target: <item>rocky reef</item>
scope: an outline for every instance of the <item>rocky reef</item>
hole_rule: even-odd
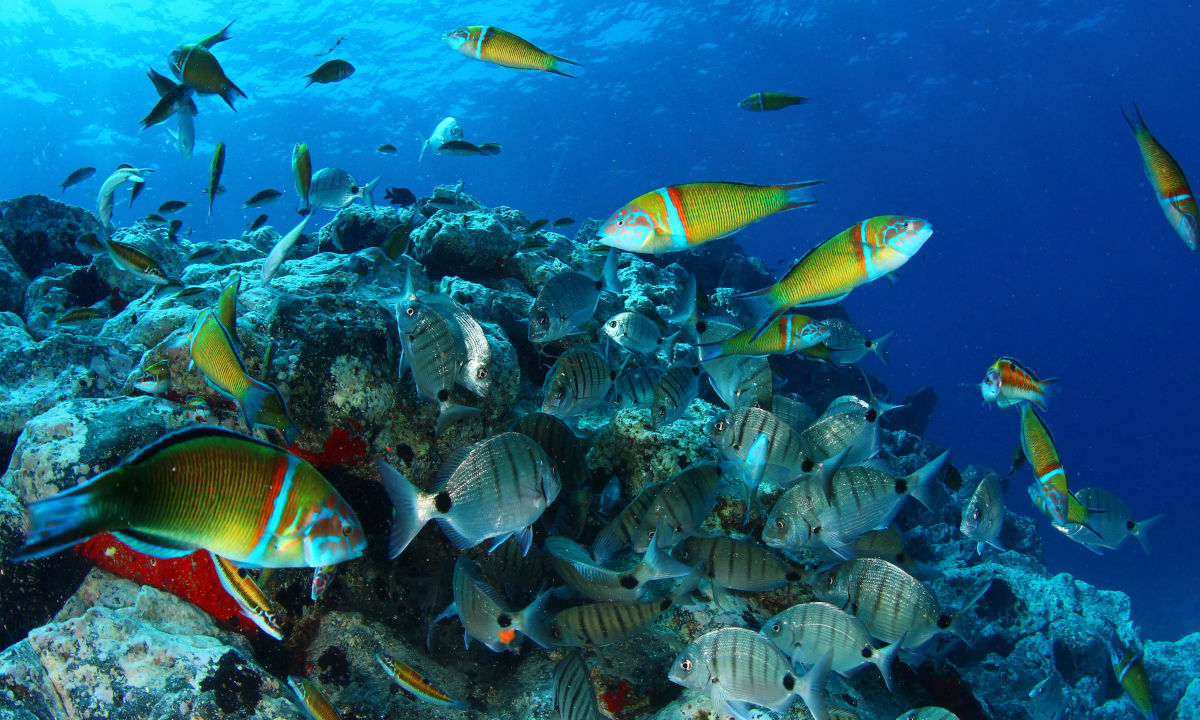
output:
[[[411,208],[350,206],[296,245],[268,285],[260,282],[262,262],[281,234],[271,227],[207,245],[139,224],[113,235],[151,255],[180,285],[156,288],[75,246],[79,235],[100,230],[93,214],[36,195],[0,203],[0,445],[6,464],[0,495],[0,718],[304,718],[284,680],[303,675],[320,685],[343,717],[463,717],[460,710],[419,703],[380,672],[376,652],[406,662],[481,718],[550,718],[552,668],[563,652],[526,645],[519,655],[493,653],[477,642],[464,649],[458,622],[429,623],[449,603],[447,565],[458,554],[436,529],[425,529],[398,560],[386,558],[391,509],[374,461],[384,460],[426,489],[451,451],[502,432],[517,418],[540,407],[546,369],[564,348],[593,340],[576,335],[540,348],[529,342],[526,321],[539,285],[566,268],[600,273],[605,258],[580,241],[542,230],[536,249],[522,249],[529,220],[518,209],[485,207],[458,188],[440,188]],[[370,539],[366,556],[340,566],[327,594],[313,602],[306,570],[279,570],[260,583],[283,612],[284,641],[273,640],[239,616],[204,559],[152,560],[103,535],[53,557],[20,564],[6,562],[25,539],[24,505],[74,486],[168,431],[201,422],[247,431],[235,407],[190,369],[186,335],[194,316],[240,275],[237,326],[249,372],[278,386],[300,433],[289,449],[315,465],[357,511]],[[1046,705],[1066,718],[1127,718],[1135,715],[1110,667],[1109,649],[1138,643],[1127,596],[1045,571],[1036,522],[1010,507],[1000,539],[1006,550],[977,550],[958,530],[961,508],[986,469],[965,466],[959,483],[941,485],[935,511],[909,503],[898,517],[906,559],[924,570],[943,607],[955,612],[984,585],[988,590],[959,619],[967,644],[943,638],[897,665],[892,696],[874,670],[828,682],[829,703],[865,718],[890,718],[919,705],[942,705],[965,720],[1030,718],[1030,689],[1049,677],[1059,694]],[[813,594],[803,581],[766,593],[732,592],[723,606],[699,597],[675,605],[641,636],[585,653],[602,709],[617,720],[709,717],[709,701],[668,681],[666,671],[680,649],[701,632],[732,624],[750,626]],[[410,272],[415,289],[448,294],[479,320],[493,352],[492,390],[486,398],[458,397],[481,412],[435,435],[438,404],[423,400],[398,370],[401,348],[393,306]],[[616,475],[626,498],[690,466],[722,459],[699,427],[723,407],[706,383],[681,420],[656,430],[645,409],[627,409],[579,427],[586,446],[584,505]],[[626,297],[604,296],[595,315],[600,321],[628,306],[667,316],[678,307],[690,272],[713,313],[726,309],[716,288],[753,289],[770,278],[762,264],[727,239],[665,260],[620,254],[618,272]],[[1160,718],[1200,718],[1200,633],[1173,642],[1146,642],[1145,661]],[[943,450],[922,437],[937,396],[926,387],[883,421],[881,454],[897,472],[910,472]],[[867,394],[860,370],[786,355],[773,368],[814,409],[848,393]],[[485,547],[467,551],[522,606],[553,576],[542,554],[536,548],[523,558],[510,541],[489,555]],[[763,517],[744,527],[741,488],[724,487],[702,531],[758,538]],[[170,372],[170,389],[149,396],[134,387],[147,368],[162,360]],[[68,325],[55,320],[81,306],[95,309],[94,319]],[[383,249],[396,232],[408,235],[407,255]],[[870,391],[887,398],[886,384],[872,375]],[[813,570],[821,559],[797,555],[794,562]],[[281,443],[279,432],[258,430],[261,437]],[[595,223],[583,225],[576,238],[589,238]],[[599,523],[591,517],[582,534],[591,536]]]

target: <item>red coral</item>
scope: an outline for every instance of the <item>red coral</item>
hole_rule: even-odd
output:
[[[605,704],[609,712],[615,716],[620,714],[626,707],[629,703],[629,696],[632,690],[632,686],[623,679],[620,679],[615,687],[610,686],[600,694],[600,698]]]
[[[288,449],[310,463],[315,467],[322,470],[338,466],[353,467],[366,461],[368,447],[365,439],[356,433],[361,431],[361,426],[351,420],[350,424],[353,431],[335,427],[321,449],[315,452],[302,449],[297,446],[292,446]]]

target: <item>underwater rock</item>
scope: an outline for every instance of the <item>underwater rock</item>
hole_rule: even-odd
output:
[[[880,426],[893,430],[902,429],[918,436],[924,435],[933,412],[937,403],[938,397],[932,386],[926,385],[915,392],[911,393],[900,402],[901,407],[889,411],[880,418]]]
[[[628,409],[616,412],[607,423],[596,430],[588,456],[588,466],[603,477],[618,476],[622,481],[623,497],[635,497],[645,485],[666,481],[693,464],[721,462],[720,454],[710,440],[694,427],[717,413],[718,409],[702,400],[696,400],[679,420],[656,430],[650,423],[650,411],[645,409]]]
[[[1149,641],[1145,643],[1143,661],[1150,679],[1153,703],[1160,716],[1180,719],[1200,717],[1200,665],[1197,661],[1200,656],[1200,633],[1193,633],[1173,642]],[[1130,707],[1127,700],[1122,700],[1126,708]]]
[[[98,233],[104,231],[95,215],[81,208],[59,202],[42,195],[34,194],[0,202],[0,241],[12,256],[27,278],[32,279],[57,264],[86,265],[89,259],[75,247],[75,241],[81,235],[89,232]]]
[[[0,312],[14,312],[18,314],[22,313],[25,290],[29,284],[29,280],[5,246],[0,246]]]
[[[381,246],[393,230],[407,221],[412,212],[408,209],[400,210],[387,206],[377,206],[371,209],[364,205],[352,204],[339,211],[329,223],[323,226],[317,234],[319,241],[319,247],[327,251],[336,249],[340,252],[352,253],[368,248]]]
[[[442,210],[436,213],[411,233],[413,257],[424,264],[432,276],[454,275],[465,279],[483,282],[495,279],[496,272],[507,258],[515,253],[522,241],[510,228],[521,226],[523,216],[507,207],[494,210],[463,213]]]

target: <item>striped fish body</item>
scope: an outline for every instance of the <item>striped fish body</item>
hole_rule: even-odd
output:
[[[191,365],[200,370],[209,386],[236,402],[247,425],[253,427],[257,422],[262,409],[276,391],[273,387],[251,377],[235,347],[232,337],[212,310],[204,310],[199,314],[192,327],[189,337],[189,351],[191,358]]]
[[[517,35],[495,27],[478,25],[461,27],[446,33],[444,38],[451,48],[467,57],[514,69],[540,70],[569,77],[575,77],[560,69],[561,64],[579,65],[573,61],[547,53]]]
[[[228,332],[235,348],[242,351],[243,345],[236,330],[237,306],[237,297],[240,291],[241,273],[233,273],[218,297],[216,307],[217,317]]]
[[[552,276],[540,289],[531,308],[529,328],[529,341],[539,343],[545,343],[580,332],[581,327],[590,320],[595,312],[603,285],[601,280],[587,273],[575,271],[565,271]]]
[[[289,415],[285,401],[277,386],[271,383],[263,383],[271,389],[271,394],[265,398],[263,405],[254,421],[254,427],[263,428],[276,428],[283,437],[285,444],[290,445],[294,443],[300,432],[300,428],[295,423]]]
[[[663,335],[658,325],[641,313],[629,311],[623,311],[609,319],[603,326],[603,332],[612,340],[625,349],[642,354],[653,354],[663,347]]]
[[[296,694],[300,706],[311,720],[340,720],[341,716],[324,693],[317,685],[305,678],[297,676],[289,676],[286,681]]]
[[[771,400],[770,407],[771,411],[797,432],[800,432],[817,420],[818,416],[814,410],[806,403],[793,397],[776,394]]]
[[[813,592],[821,600],[846,610],[862,621],[874,638],[887,643],[895,643],[903,638],[903,648],[918,647],[940,632],[951,629],[952,618],[944,614],[934,593],[923,583],[891,563],[878,558],[857,558],[819,574],[813,583]]]
[[[220,180],[223,170],[225,158],[225,145],[222,140],[216,145],[210,167],[210,174],[208,186],[208,218],[211,219],[213,203],[220,187]]]
[[[414,297],[409,297],[396,305],[397,325],[403,349],[403,359],[411,368],[418,393],[424,398],[443,405],[450,400],[450,391],[458,380],[463,361],[456,338],[449,322],[429,305]]]
[[[555,416],[543,413],[529,413],[510,425],[509,431],[523,434],[534,440],[554,462],[565,491],[586,484],[589,478],[586,459],[587,451],[583,442],[574,433],[568,425]]]
[[[699,536],[687,538],[675,552],[679,560],[693,567],[703,567],[705,575],[716,584],[724,588],[743,591],[766,592],[800,579],[800,573],[765,548],[754,543],[723,536]]]
[[[1148,674],[1143,663],[1142,652],[1137,652],[1131,647],[1126,649],[1120,660],[1113,654],[1112,663],[1114,673],[1131,702],[1145,718],[1156,720],[1157,716],[1153,707],[1150,684]]]
[[[867,401],[853,396],[844,396],[833,402],[821,417],[800,433],[801,440],[815,459],[824,460],[847,450],[842,465],[848,465],[863,462],[874,455],[878,446],[878,410]]]
[[[421,298],[448,322],[457,343],[458,356],[462,359],[457,380],[459,384],[482,399],[490,394],[492,379],[492,354],[490,344],[482,327],[469,311],[447,295],[431,294]]]
[[[1074,493],[1077,500],[1094,513],[1089,523],[1095,532],[1090,530],[1082,525],[1069,523],[1065,526],[1057,528],[1071,539],[1084,545],[1117,550],[1130,535],[1135,536],[1142,545],[1144,550],[1149,554],[1149,542],[1146,534],[1149,528],[1158,522],[1161,516],[1141,521],[1135,521],[1127,505],[1118,497],[1109,492],[1099,488],[1085,487]]]
[[[734,355],[708,361],[703,364],[713,390],[727,407],[734,408],[756,406],[766,410],[772,409],[772,399],[774,379],[769,363],[766,358],[743,355]]]
[[[806,453],[802,439],[789,425],[772,413],[756,407],[740,407],[721,414],[711,420],[704,426],[703,431],[728,460],[741,463],[745,461],[754,440],[761,432],[768,435],[767,466],[764,478],[777,483],[793,479],[814,468],[814,464]]]
[[[602,244],[631,252],[657,255],[686,250],[701,244],[731,235],[746,226],[781,211],[814,204],[806,189],[824,181],[809,181],[799,183],[765,186],[726,182],[707,182],[668,186],[643,194],[623,206],[600,227],[599,240]]]
[[[200,548],[242,565],[253,567],[316,567],[343,562],[361,555],[367,543],[357,516],[335,489],[310,464],[277,447],[219,427],[194,426],[168,434],[131,454],[118,466],[100,474],[88,482],[30,505],[30,534],[22,555],[27,558],[48,555],[101,532],[109,531],[138,551],[162,558],[180,557]]]
[[[672,547],[689,535],[696,531],[715,506],[721,470],[713,465],[692,465],[663,484],[650,504],[632,540],[634,549],[643,553],[653,541],[659,549],[666,549]]]
[[[833,304],[842,300],[855,288],[897,270],[919,250],[932,234],[932,227],[927,221],[914,217],[888,215],[864,220],[816,246],[792,266],[780,281],[764,289],[733,297],[744,301],[759,328],[765,328],[788,309],[797,306]]]
[[[278,616],[269,600],[258,585],[248,570],[238,567],[228,560],[216,555],[211,555],[215,565],[217,577],[225,591],[234,599],[246,617],[267,634],[278,640],[282,639],[283,633],[278,623]]]
[[[1083,506],[1069,491],[1067,477],[1060,461],[1053,438],[1048,428],[1031,404],[1022,405],[1021,430],[1021,444],[1023,452],[1035,475],[1035,504],[1057,525],[1072,523],[1087,525],[1091,517],[1089,509]]]
[[[468,708],[464,702],[455,700],[437,687],[432,682],[408,665],[382,653],[376,653],[376,660],[390,680],[422,701],[435,705],[456,708],[462,710]]]
[[[1200,215],[1195,198],[1181,168],[1171,155],[1153,136],[1148,129],[1135,103],[1135,114],[1133,118],[1123,112],[1126,120],[1134,134],[1142,156],[1146,173],[1162,209],[1171,225],[1191,251],[1197,250],[1200,233]]]
[[[546,625],[544,642],[549,646],[570,647],[602,647],[622,641],[641,633],[652,625],[664,611],[671,607],[673,601],[668,597],[642,602],[606,602],[586,604],[566,609],[555,614]]]
[[[701,344],[698,349],[701,362],[731,355],[747,355],[762,357],[774,354],[788,354],[801,351],[823,342],[829,337],[829,329],[805,315],[789,314],[780,317],[760,332],[756,327],[748,328],[725,340],[710,344]]]
[[[1030,370],[1014,358],[1001,357],[989,367],[980,386],[984,402],[994,402],[1001,408],[1013,406],[1025,401],[1030,402],[1044,410],[1048,399],[1056,389],[1051,385],[1059,380],[1055,378],[1041,380]]]
[[[1002,528],[1005,511],[1002,490],[997,476],[989,472],[978,484],[962,511],[960,530],[963,534],[977,542],[977,551],[981,554],[984,544],[992,544],[999,548],[998,537]]]
[[[593,555],[599,562],[606,562],[616,553],[632,544],[657,495],[664,484],[644,486],[640,493],[622,511],[597,533],[592,549]]]
[[[766,545],[776,548],[813,549],[824,547],[822,541],[822,529],[817,518],[830,507],[823,484],[815,476],[803,478],[778,497],[768,516],[761,536]]]
[[[311,204],[323,209],[336,211],[348,206],[356,199],[361,200],[369,207],[373,207],[372,191],[378,178],[365,186],[360,186],[351,174],[339,168],[322,168],[312,175],[307,199]]]
[[[557,360],[545,380],[542,412],[561,418],[569,418],[603,405],[614,375],[604,358],[595,348],[588,346],[576,346],[565,351]]]
[[[567,653],[555,666],[552,683],[553,687],[554,710],[559,720],[603,720],[605,716],[600,713],[591,674],[580,652],[576,650]]]
[[[292,155],[292,166],[295,188],[300,200],[299,210],[302,215],[307,215],[311,210],[309,195],[312,177],[312,169],[310,153],[308,147],[305,143],[296,143],[293,148]]]
[[[452,581],[454,601],[454,608],[464,629],[464,647],[468,647],[471,638],[476,639],[494,652],[517,649],[520,643],[517,632],[524,632],[523,617],[485,578],[479,564],[461,555],[456,562]]]
[[[614,408],[618,410],[629,408],[650,408],[653,402],[655,388],[664,372],[660,367],[642,367],[628,370],[620,375],[614,382],[612,396]]]
[[[164,270],[153,258],[135,246],[101,236],[101,240],[110,258],[118,268],[132,274],[145,281],[158,285],[166,285],[169,281]]]
[[[651,407],[651,419],[655,429],[660,429],[680,419],[698,394],[700,369],[697,365],[681,363],[669,367],[656,384]]]
[[[568,538],[560,536],[550,536],[546,540],[544,549],[551,558],[551,563],[568,586],[592,600],[603,602],[626,601],[638,601],[644,599],[649,583],[655,580],[686,575],[687,568],[654,551],[648,552],[645,558],[635,565],[621,568],[611,568],[597,564],[584,548]]]
[[[859,328],[848,321],[838,318],[829,318],[819,323],[829,331],[829,337],[822,342],[831,352],[830,361],[840,364],[852,364],[858,362],[869,352],[875,352],[886,365],[888,361],[886,348],[894,333],[890,332],[874,340],[869,337]]]
[[[949,710],[935,706],[926,706],[907,711],[897,718],[897,720],[959,720],[958,716]]]
[[[874,647],[870,633],[861,621],[837,607],[823,602],[811,602],[792,606],[764,622],[760,633],[774,644],[784,655],[789,657],[794,667],[814,665],[828,652],[832,653],[830,669],[846,677],[864,664],[877,664],[890,688],[890,668],[895,650],[889,653]]]

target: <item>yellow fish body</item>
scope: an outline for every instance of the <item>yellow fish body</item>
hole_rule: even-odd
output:
[[[446,33],[444,38],[451,48],[465,56],[509,68],[520,69],[540,70],[570,77],[576,77],[559,69],[561,63],[576,65],[580,63],[547,53],[517,35],[495,27],[477,25],[461,27]]]
[[[1135,116],[1132,118],[1122,110],[1126,120],[1134,134],[1142,156],[1146,173],[1162,209],[1171,225],[1191,251],[1197,250],[1200,236],[1200,214],[1195,197],[1180,167],[1171,155],[1154,137],[1147,128],[1140,112],[1135,103]]]
[[[232,337],[212,310],[205,310],[197,317],[189,336],[190,367],[196,367],[202,372],[208,385],[236,402],[243,415],[248,427],[254,427],[264,407],[276,392],[273,387],[250,376],[244,363],[234,347]]]

